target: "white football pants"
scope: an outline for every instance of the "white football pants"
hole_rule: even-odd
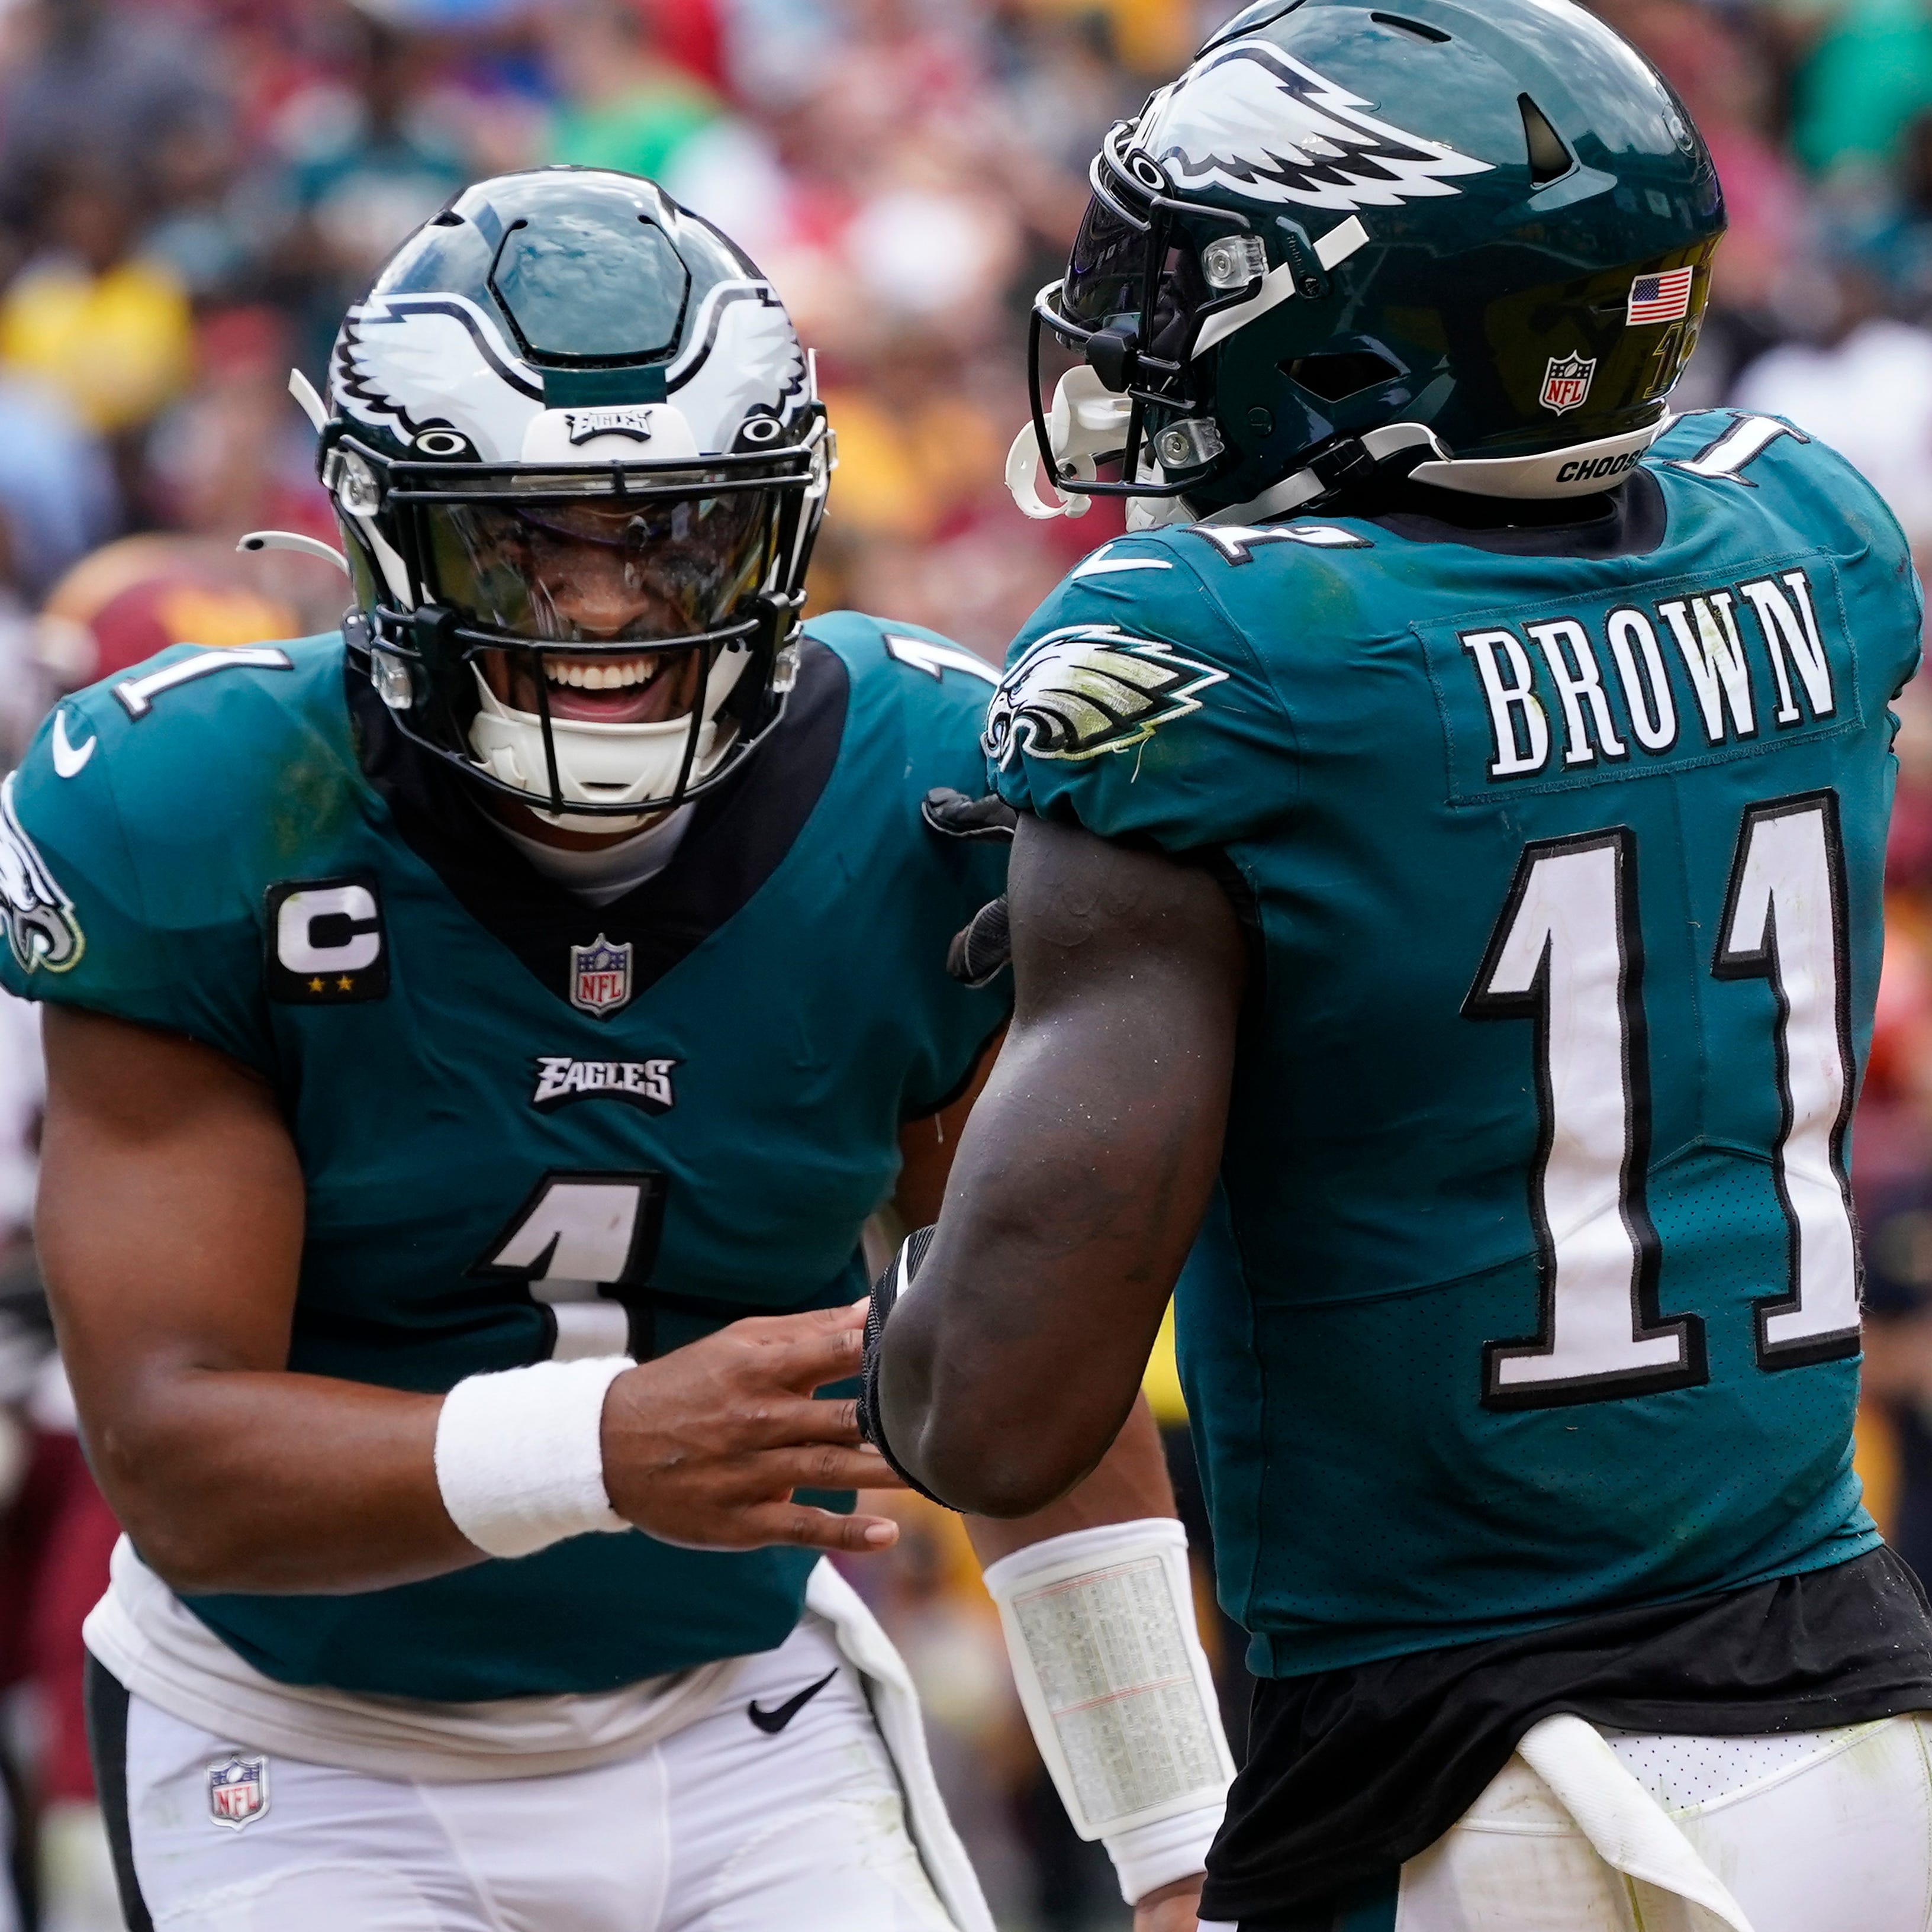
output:
[[[1607,1754],[1580,1719],[1557,1719],[1538,1727],[1465,1816],[1430,1848],[1407,1862],[1388,1904],[1344,1914],[1347,1932],[1924,1932],[1932,1925],[1932,1717],[1912,1715],[1796,1737],[1737,1738],[1606,1736]],[[1234,1932],[1203,1922],[1202,1932]]]
[[[808,1620],[780,1648],[748,1660],[712,1712],[629,1760],[544,1778],[443,1784],[392,1780],[270,1756],[266,1808],[238,1828],[212,1816],[208,1769],[230,1755],[233,1743],[130,1697],[126,1734],[128,1832],[136,1878],[155,1932],[950,1932],[950,1925],[908,1834],[898,1782],[857,1678],[823,1628]],[[774,1734],[750,1720],[751,1701],[772,1712],[828,1672],[836,1673]]]

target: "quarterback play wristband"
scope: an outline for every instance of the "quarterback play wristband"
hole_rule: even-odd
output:
[[[1130,1905],[1161,1885],[1201,1872],[1234,1772],[1195,1618],[1184,1531],[1172,1518],[1154,1518],[1076,1531],[1026,1546],[987,1568],[984,1581],[999,1609],[1024,1711],[1077,1834],[1106,1844]]]
[[[578,1534],[624,1530],[628,1526],[611,1509],[602,1474],[600,1418],[610,1383],[634,1364],[620,1356],[538,1364],[507,1371],[474,1376],[456,1384],[443,1400],[434,1448],[436,1478],[444,1505],[457,1528],[475,1546],[493,1557],[519,1558]]]

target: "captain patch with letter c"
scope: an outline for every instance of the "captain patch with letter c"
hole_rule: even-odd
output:
[[[286,1004],[338,1004],[380,1000],[389,990],[388,956],[378,884],[372,874],[327,880],[280,882],[271,886],[266,896],[266,990],[272,1000]]]

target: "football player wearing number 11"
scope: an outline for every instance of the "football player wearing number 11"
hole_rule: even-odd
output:
[[[1120,452],[1135,533],[1081,563],[1015,644],[986,735],[996,788],[1021,814],[1010,884],[1016,1016],[954,1166],[944,1210],[877,1286],[862,1418],[903,1473],[959,1508],[1034,1510],[1092,1467],[1126,1412],[1171,1288],[1227,1609],[1252,1634],[1253,1724],[1200,1901],[1203,1932],[1921,1931],[1932,1880],[1932,1632],[1922,1592],[1863,1510],[1851,1458],[1860,1316],[1846,1142],[1878,980],[1894,698],[1918,661],[1921,601],[1902,536],[1876,494],[1831,451],[1776,420],[1716,412],[1672,420],[1666,398],[1699,324],[1724,209],[1708,153],[1667,87],[1598,20],[1564,0],[1275,0],[1248,9],[1106,146],[1066,274],[1036,312],[1084,359],[1014,456],[1016,494],[1040,514],[1099,487],[1097,463]]]
[[[836,1389],[860,1361],[860,1228],[884,1201],[928,1220],[1006,998],[948,974],[949,941],[1004,880],[1005,848],[927,822],[928,794],[979,790],[988,670],[946,640],[848,614],[800,621],[832,450],[810,364],[771,287],[720,234],[632,177],[559,168],[480,183],[410,239],[342,328],[326,403],[308,391],[355,586],[346,634],[227,652],[184,648],[64,704],[0,799],[7,984],[46,1004],[50,1085],[38,1236],[90,1455],[128,1534],[88,1630],[94,1751],[129,1926],[199,1932],[992,1932],[985,1905],[938,1800],[904,1666],[822,1551],[881,1548],[892,1524],[839,1513],[836,1492],[890,1479]],[[1186,1909],[1229,1774],[1190,1622],[1168,1605],[1188,1774],[1102,1818],[1130,1898]],[[1004,1574],[1080,1579],[1124,1543],[1183,1568],[1157,1438],[1138,1413],[1091,1482],[1031,1522],[982,1529]],[[1058,1627],[1078,1642],[1088,1612],[1066,1594]]]

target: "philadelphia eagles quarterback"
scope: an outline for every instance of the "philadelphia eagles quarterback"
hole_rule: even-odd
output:
[[[1924,1594],[1873,1527],[1852,1467],[1861,1307],[1846,1144],[1878,982],[1894,698],[1918,663],[1922,602],[1902,535],[1874,490],[1826,447],[1777,419],[1721,411],[1672,419],[1666,399],[1695,338],[1725,217],[1709,152],[1668,87],[1599,20],[1563,0],[1272,0],[1243,11],[1105,146],[1067,271],[1035,314],[1081,360],[1014,454],[1016,494],[1042,514],[1106,490],[1130,496],[1130,534],[1081,563],[1015,643],[986,733],[994,788],[1018,815],[1010,889],[1016,1020],[962,1144],[937,1227],[916,1233],[874,1290],[862,1418],[902,1474],[962,1508],[1036,1510],[1092,1469],[1121,1423],[1171,1290],[1225,1606],[1252,1634],[1253,1726],[1200,1900],[1203,1932],[1581,1932],[1581,1928],[1908,1932],[1932,1891],[1932,1639]]]
[[[990,671],[944,638],[844,614],[802,624],[805,575],[832,463],[812,365],[772,289],[729,242],[644,181],[555,168],[472,186],[407,242],[341,328],[325,400],[301,379],[355,595],[343,634],[236,650],[183,646],[62,704],[0,800],[7,985],[44,1003],[50,1080],[38,1239],[92,1461],[128,1532],[88,1630],[92,1736],[128,1924],[220,1932],[991,1931],[984,1903],[938,1798],[904,1667],[823,1550],[881,1547],[893,1526],[842,1514],[839,1492],[889,1478],[845,1400],[814,1399],[859,1366],[861,1228],[883,1204],[928,1220],[1006,999],[947,970],[950,942],[1004,882],[1006,850],[971,816]],[[1183,1672],[1169,1700],[1185,1772],[1108,1813],[1108,1845],[1147,1929],[1187,1921],[1230,1772],[1190,1622],[1167,1618]],[[1084,1575],[1095,1544],[1181,1541],[1150,1421],[1140,1412],[1082,1489],[1028,1523],[982,1528],[990,1555]],[[1102,1642],[1076,1594],[1057,1629],[1077,1667]]]

